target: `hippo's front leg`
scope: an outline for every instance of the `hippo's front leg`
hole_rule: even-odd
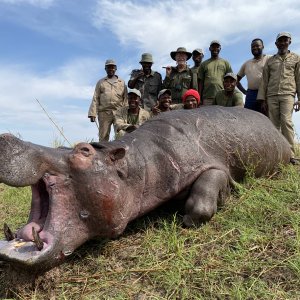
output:
[[[183,220],[184,224],[189,227],[194,226],[198,226],[204,222],[209,221],[216,212],[218,205],[223,205],[225,198],[227,198],[230,192],[228,173],[227,175],[223,170],[211,169],[202,173],[194,183],[191,189],[190,194],[188,198],[185,206],[185,210],[186,214],[184,215]]]

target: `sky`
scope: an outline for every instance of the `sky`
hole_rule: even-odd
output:
[[[98,130],[95,123],[90,122],[87,115],[97,81],[106,75],[104,68],[104,61],[109,58],[115,59],[118,67],[117,74],[127,82],[132,69],[139,68],[140,55],[145,52],[152,52],[154,61],[153,69],[165,76],[163,66],[174,65],[169,53],[182,46],[191,51],[196,48],[204,49],[206,60],[211,56],[208,50],[210,41],[217,39],[223,44],[220,56],[228,60],[236,74],[244,61],[251,58],[250,46],[251,40],[258,37],[264,40],[266,54],[276,54],[275,40],[278,33],[282,31],[289,31],[292,35],[291,51],[300,54],[300,2],[296,0],[267,0],[263,1],[211,0],[166,0],[162,1],[138,0],[84,0],[0,0],[0,133],[8,132],[34,143],[51,147],[57,144],[72,145],[81,141],[98,141]],[[297,135],[300,135],[300,111],[293,118]],[[244,79],[242,84],[247,85]]]

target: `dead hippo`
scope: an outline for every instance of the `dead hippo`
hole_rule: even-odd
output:
[[[290,159],[290,147],[284,138],[264,115],[245,109],[214,106],[191,110],[181,110],[164,113],[148,121],[135,131],[116,141],[90,144],[81,142],[73,149],[53,149],[25,142],[9,134],[0,135],[0,182],[16,187],[31,186],[32,192],[32,203],[28,223],[14,234],[5,225],[5,233],[8,241],[0,241],[0,258],[28,268],[45,269],[58,264],[84,242],[94,237],[116,237],[122,233],[130,221],[149,212],[165,202],[185,194],[186,199],[184,221],[187,226],[197,225],[208,220],[215,214],[218,204],[222,204],[230,190],[230,183],[243,178],[247,168],[252,168],[256,176],[261,176],[274,171],[280,163],[288,163]]]

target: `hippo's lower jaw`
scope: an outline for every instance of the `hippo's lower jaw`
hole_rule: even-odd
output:
[[[10,229],[5,225],[4,231],[7,241],[0,241],[0,259],[11,262],[24,268],[45,269],[61,263],[65,256],[72,254],[73,250],[87,240],[86,235],[77,235],[78,241],[73,234],[74,241],[70,242],[69,230],[76,226],[78,231],[78,222],[74,222],[70,217],[75,208],[69,207],[71,211],[58,211],[64,201],[64,207],[74,200],[68,191],[68,178],[61,175],[50,175],[46,173],[37,183],[31,186],[32,192],[32,198],[31,209],[28,222],[25,226],[18,230],[16,234],[11,233]],[[67,196],[71,196],[72,199],[65,200]],[[85,216],[81,216],[81,222]]]

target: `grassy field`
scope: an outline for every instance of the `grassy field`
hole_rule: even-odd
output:
[[[40,276],[29,274],[15,270],[5,262],[0,262],[0,298],[35,299],[181,299],[300,299],[300,176],[298,168],[289,166],[271,178],[254,179],[250,176],[233,192],[225,207],[219,211],[210,222],[199,228],[187,229],[182,226],[182,215],[164,207],[130,224],[122,236],[114,240],[96,240],[90,241],[77,250],[64,264]],[[29,209],[31,193],[28,189],[12,188],[0,184],[0,220],[7,223],[15,230],[26,222]]]

